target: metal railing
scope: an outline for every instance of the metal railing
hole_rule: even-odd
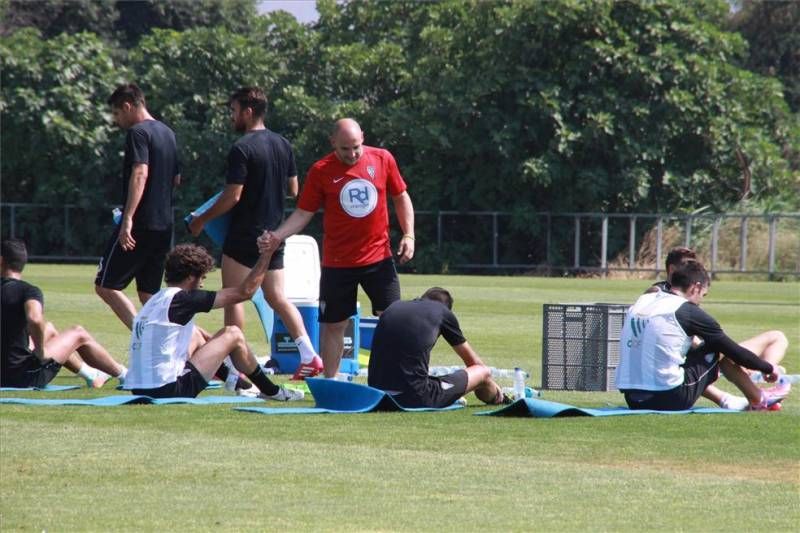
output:
[[[447,264],[447,270],[598,272],[603,273],[618,271],[658,273],[663,270],[663,260],[669,248],[678,245],[694,247],[712,273],[744,273],[774,276],[800,276],[800,213],[726,214],[627,214],[530,212],[522,216],[500,211],[417,211],[417,249],[426,249]],[[98,260],[111,229],[111,206],[89,208],[70,204],[56,206],[30,203],[0,203],[0,223],[3,237],[24,236],[31,246],[30,260],[87,262]],[[173,242],[190,239],[181,220],[189,209],[176,206]],[[320,240],[320,225],[318,220],[305,231]]]

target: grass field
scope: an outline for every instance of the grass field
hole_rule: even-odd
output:
[[[439,413],[267,417],[235,412],[228,406],[132,406],[113,408],[0,406],[0,530],[53,531],[313,530],[358,531],[796,531],[800,520],[800,389],[787,399],[781,412],[707,416],[656,416],[550,419],[508,419],[471,416],[486,408],[471,395],[467,410]],[[520,365],[531,372],[533,386],[540,384],[541,364],[542,303],[568,302],[632,302],[648,282],[618,280],[402,275],[403,297],[414,297],[433,284],[449,288],[456,298],[455,309],[467,338],[489,365],[506,368]],[[736,340],[770,329],[783,329],[792,343],[784,363],[790,373],[800,373],[800,283],[717,282],[703,305]],[[92,292],[93,268],[86,266],[30,265],[25,278],[44,289],[46,316],[60,328],[80,322],[121,360],[126,360],[127,332]],[[546,398],[590,407],[622,403],[619,393],[544,392]],[[247,334],[259,355],[267,350],[253,311],[248,310]],[[86,397],[115,394],[110,385],[101,391],[79,390],[47,396]],[[456,364],[456,357],[445,345],[434,351],[433,364]],[[222,312],[214,312],[198,321],[213,330],[221,326]],[[81,383],[65,371],[55,381],[61,384]],[[209,289],[219,285],[217,273],[210,275]]]

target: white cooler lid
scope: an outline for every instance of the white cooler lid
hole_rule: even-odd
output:
[[[284,290],[285,296],[293,301],[298,300],[309,302],[317,302],[319,295],[319,283],[321,272],[319,256],[319,249],[316,241],[313,237],[306,235],[295,235],[287,238],[284,256],[285,284]]]

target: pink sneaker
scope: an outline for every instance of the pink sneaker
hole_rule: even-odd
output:
[[[292,377],[291,380],[305,380],[306,378],[313,377],[321,373],[324,369],[322,360],[319,356],[315,356],[310,363],[301,363]]]
[[[750,404],[747,410],[750,411],[779,411],[782,407],[781,402],[783,398],[770,397],[766,390],[762,390],[760,403],[754,404]]]
[[[779,382],[779,383],[769,388],[763,389],[763,393],[771,400],[780,401],[786,398],[789,394],[791,390],[791,384]]]

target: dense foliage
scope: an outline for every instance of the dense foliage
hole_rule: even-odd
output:
[[[2,201],[120,202],[111,183],[119,179],[121,134],[112,130],[104,100],[119,80],[134,79],[145,89],[151,111],[174,128],[179,137],[187,182],[178,201],[192,206],[221,187],[225,154],[232,139],[225,103],[228,93],[241,84],[261,84],[270,94],[269,126],[292,140],[301,171],[328,150],[327,132],[334,118],[351,115],[363,124],[368,142],[394,151],[418,209],[495,210],[515,212],[513,226],[524,229],[532,211],[654,212],[730,208],[745,198],[788,209],[800,208],[800,122],[786,102],[796,103],[796,77],[775,77],[757,64],[765,54],[755,36],[748,42],[733,30],[728,2],[561,0],[557,2],[452,0],[375,2],[318,0],[319,21],[305,26],[283,12],[256,17],[253,1],[156,2],[69,2],[50,0],[51,12],[39,14],[23,1],[5,0],[0,49],[2,64]],[[742,31],[773,35],[781,43],[798,41],[792,25],[772,17],[739,17]]]

